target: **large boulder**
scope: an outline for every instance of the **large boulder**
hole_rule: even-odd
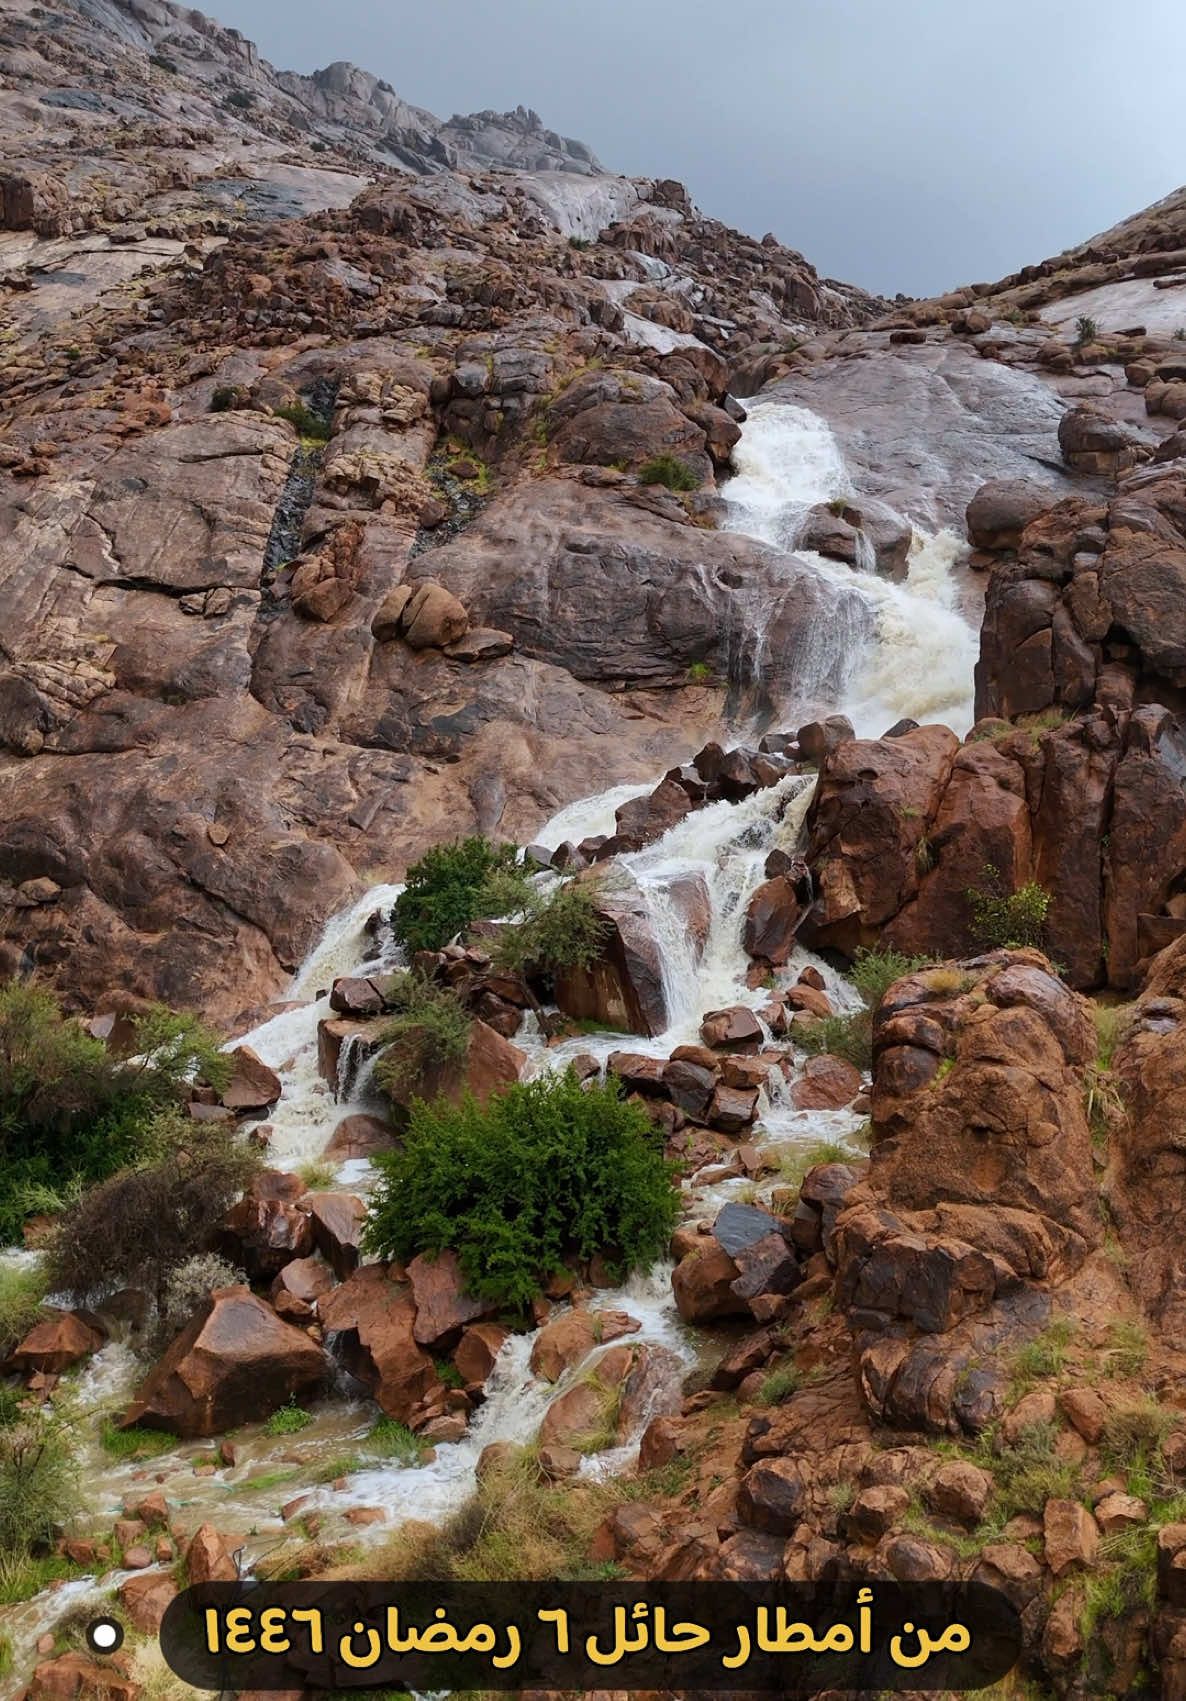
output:
[[[1051,505],[1051,493],[1048,487],[1022,480],[992,480],[982,485],[968,505],[966,515],[968,537],[974,548],[990,552],[1012,551],[1018,548],[1024,528]]]
[[[1153,446],[1137,433],[1104,413],[1093,404],[1086,403],[1069,410],[1060,421],[1058,435],[1060,449],[1068,466],[1079,472],[1114,476],[1150,457]]]
[[[316,1393],[326,1379],[324,1352],[305,1333],[283,1321],[244,1285],[214,1290],[193,1320],[178,1337],[140,1387],[122,1422],[169,1430],[186,1438],[215,1435],[240,1424],[262,1420],[290,1398],[301,1399]]]
[[[385,1265],[375,1264],[361,1267],[348,1281],[319,1302],[319,1315],[333,1354],[369,1391],[386,1414],[406,1424],[425,1395],[440,1382],[432,1357],[419,1345],[415,1337],[416,1303],[409,1284],[396,1280]]]
[[[620,864],[611,864],[595,878],[593,889],[596,909],[607,925],[606,939],[597,958],[589,966],[564,969],[555,976],[555,997],[561,1011],[573,1018],[595,1020],[619,1031],[652,1037],[666,1030],[668,1023],[661,945],[655,935],[645,897],[635,880]]]

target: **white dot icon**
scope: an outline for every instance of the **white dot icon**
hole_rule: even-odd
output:
[[[113,1652],[123,1643],[123,1628],[117,1621],[107,1618],[99,1618],[88,1625],[86,1634],[88,1643],[94,1651],[102,1653]]]

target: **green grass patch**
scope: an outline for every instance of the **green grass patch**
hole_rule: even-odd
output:
[[[136,1425],[121,1429],[110,1419],[104,1419],[101,1428],[100,1443],[104,1452],[110,1457],[117,1460],[158,1457],[177,1448],[181,1443],[178,1437],[170,1432],[146,1428]]]
[[[313,1415],[296,1404],[292,1398],[270,1415],[264,1426],[264,1432],[271,1437],[287,1436],[299,1433],[311,1425],[314,1421]]]
[[[701,480],[694,470],[676,456],[666,453],[650,458],[640,466],[638,473],[639,482],[644,485],[660,484],[673,491],[693,491],[700,487]]]

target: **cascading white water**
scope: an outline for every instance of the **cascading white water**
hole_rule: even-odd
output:
[[[562,1067],[576,1053],[628,1049],[666,1056],[677,1043],[696,1039],[703,1011],[739,1002],[760,1010],[769,992],[747,988],[741,933],[745,911],[772,848],[794,849],[812,792],[812,781],[794,775],[738,804],[717,803],[690,814],[656,843],[621,860],[643,895],[664,966],[668,1030],[653,1039],[598,1033],[547,1046],[533,1017],[516,1038],[528,1053],[527,1074]],[[153,1474],[191,1523],[199,1509],[222,1527],[246,1530],[249,1563],[283,1538],[278,1501],[313,1486],[311,1505],[331,1516],[365,1505],[383,1505],[390,1520],[373,1531],[381,1537],[403,1518],[438,1519],[457,1507],[472,1489],[477,1458],[489,1441],[531,1439],[551,1399],[570,1385],[575,1370],[555,1388],[530,1375],[531,1335],[508,1339],[489,1384],[489,1396],[462,1443],[440,1447],[432,1464],[416,1469],[389,1463],[353,1471],[344,1488],[316,1487],[316,1462],[364,1439],[374,1411],[354,1400],[326,1400],[298,1446],[309,1454],[309,1472],[291,1466],[292,1486],[272,1489],[279,1444],[248,1430],[237,1466],[195,1483],[192,1447],[155,1462]],[[806,697],[829,684],[859,732],[876,733],[904,714],[920,720],[942,718],[961,732],[969,716],[972,636],[951,605],[950,572],[959,541],[946,533],[938,538],[916,537],[906,585],[894,585],[876,576],[868,549],[857,573],[816,556],[806,557],[820,574],[857,589],[875,614],[876,638],[865,648],[836,620],[800,667]],[[283,1095],[272,1111],[269,1162],[291,1170],[321,1156],[339,1118],[368,1106],[366,1070],[357,1073],[350,1102],[339,1100],[318,1069],[317,1027],[330,1010],[327,994],[335,978],[395,966],[366,926],[375,910],[387,912],[402,888],[383,884],[335,918],[294,979],[289,996],[297,1006],[260,1025],[244,1039],[282,1075]],[[739,472],[728,488],[731,528],[791,549],[806,507],[854,492],[836,441],[823,421],[804,409],[759,402],[752,407],[736,455]],[[667,1266],[597,1299],[640,1320],[639,1340],[691,1364],[701,1344],[674,1311]],[[760,1141],[775,1148],[848,1136],[859,1120],[849,1112],[797,1112],[777,1081],[762,1102]],[[142,1368],[126,1345],[116,1342],[99,1352],[76,1380],[81,1412],[111,1411],[124,1399]],[[566,806],[535,837],[547,846],[614,830],[614,809],[652,786],[620,786]],[[144,1475],[143,1467],[112,1461],[88,1440],[80,1463],[95,1510],[110,1518]],[[23,1658],[29,1633],[54,1624],[66,1606],[95,1596],[93,1579],[0,1615],[17,1633]],[[698,958],[678,897],[688,878],[704,880],[712,919]],[[832,967],[799,950],[784,974],[790,980],[809,962],[820,971],[836,1008],[851,1008],[857,996]],[[689,1206],[705,1217],[749,1183],[725,1179],[689,1189]],[[337,1183],[365,1192],[374,1176],[367,1163],[339,1165]],[[627,1454],[617,1449],[587,1469],[620,1468]],[[747,666],[761,668],[761,653],[751,647]],[[367,1539],[367,1530],[350,1529],[351,1540]],[[756,635],[739,629],[740,644]]]
[[[854,644],[851,632],[820,633],[818,646],[841,647],[843,681],[833,709],[848,714],[859,736],[876,737],[901,717],[946,724],[962,736],[973,724],[972,677],[977,651],[977,638],[956,609],[952,568],[966,546],[952,530],[929,536],[916,528],[904,585],[879,577],[872,542],[858,532],[858,567],[854,570],[809,551],[795,551],[830,582],[859,591],[874,616],[875,636],[869,644]],[[836,499],[858,500],[840,448],[827,423],[805,408],[772,402],[753,403],[734,454],[737,476],[725,487],[729,529],[751,535],[784,550],[795,550],[805,515],[811,506]],[[813,653],[807,662],[804,697],[812,697],[824,678]]]

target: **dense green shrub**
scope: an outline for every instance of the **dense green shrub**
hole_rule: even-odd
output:
[[[212,1246],[228,1209],[258,1167],[258,1156],[237,1142],[225,1124],[191,1121],[175,1110],[160,1110],[143,1132],[141,1163],[101,1182],[65,1211],[47,1248],[47,1273],[52,1289],[82,1301],[118,1286],[140,1286],[154,1297],[159,1317],[167,1317],[170,1279],[179,1268]]]
[[[1046,918],[1051,894],[1037,882],[1028,881],[1011,893],[1004,893],[1000,873],[992,864],[986,864],[983,871],[984,886],[969,888],[966,893],[972,916],[971,926],[975,943],[982,948],[1005,948],[1044,947]]]
[[[386,989],[386,999],[396,1010],[379,1035],[382,1049],[373,1069],[376,1085],[397,1105],[406,1104],[413,1095],[422,1092],[435,1074],[461,1062],[466,1055],[471,1021],[453,990],[439,986],[415,972],[408,972],[393,980]]]
[[[408,872],[406,885],[395,904],[392,918],[395,935],[409,951],[438,950],[479,916],[497,913],[497,906],[492,910],[484,892],[495,876],[513,876],[517,866],[517,848],[509,844],[495,845],[479,835],[433,847]]]
[[[523,919],[504,928],[495,946],[494,959],[499,969],[521,974],[528,963],[548,973],[574,968],[586,968],[599,957],[612,928],[597,907],[598,891],[596,882],[569,880],[555,886],[541,897],[533,886],[527,894]]]
[[[460,1105],[416,1103],[403,1148],[375,1158],[382,1177],[372,1196],[365,1240],[370,1251],[404,1261],[419,1253],[455,1250],[470,1292],[517,1307],[526,1304],[569,1255],[587,1259],[600,1251],[618,1272],[649,1263],[663,1250],[679,1215],[674,1175],[646,1113],[622,1098],[616,1081],[583,1087],[570,1070],[514,1084],[483,1107],[470,1098]]]
[[[53,1208],[78,1184],[97,1182],[140,1157],[149,1125],[160,1108],[179,1101],[190,1078],[199,1076],[219,1088],[229,1079],[230,1060],[218,1050],[218,1039],[193,1016],[155,1007],[135,1021],[131,1058],[117,1059],[76,1020],[64,1017],[50,993],[12,982],[0,989],[0,1242],[18,1239],[23,1218],[33,1209]]]
[[[277,417],[283,418],[295,428],[302,437],[319,442],[326,442],[330,435],[330,425],[305,404],[300,402],[279,406],[273,410]]]
[[[693,469],[677,457],[669,453],[663,453],[644,462],[638,472],[639,483],[646,485],[660,484],[673,491],[690,491],[698,489],[701,481]]]

